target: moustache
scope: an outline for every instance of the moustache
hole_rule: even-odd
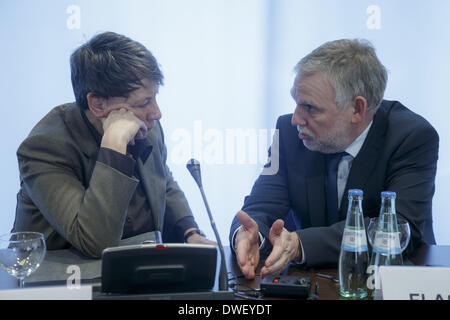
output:
[[[312,138],[314,138],[314,137],[313,133],[310,132],[304,128],[303,128],[298,125],[297,124],[297,129],[299,133],[300,134],[308,136]]]

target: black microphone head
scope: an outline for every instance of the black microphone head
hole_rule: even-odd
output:
[[[198,185],[200,187],[202,186],[201,175],[200,167],[200,163],[198,160],[194,159],[190,159],[187,163],[186,166],[188,170],[191,174]]]

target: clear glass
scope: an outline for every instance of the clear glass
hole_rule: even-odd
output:
[[[19,287],[24,288],[24,279],[38,269],[44,259],[46,251],[46,246],[44,237],[41,233],[35,232],[18,232],[0,236],[0,266],[9,274],[17,278]]]
[[[399,265],[403,264],[402,252],[395,205],[396,194],[393,192],[381,192],[381,205],[379,217],[374,225],[371,229],[375,226],[375,231],[373,236],[369,232],[369,241],[372,246],[372,254],[369,266],[367,270],[368,275],[367,286],[369,290],[372,290],[372,297],[377,297],[377,292],[380,287],[378,270],[380,266]]]
[[[408,221],[402,218],[398,218],[397,221],[398,230],[400,239],[400,245],[402,253],[405,250],[409,243],[411,234],[410,231],[410,227]],[[378,224],[378,217],[373,217],[375,218],[370,218],[369,223],[367,229],[367,233],[370,246],[373,247],[373,242],[375,238],[376,229]]]
[[[368,295],[366,283],[367,281],[367,275],[366,271],[369,261],[369,257],[367,243],[367,238],[365,230],[362,206],[362,191],[358,190],[349,190],[349,204],[347,214],[346,223],[344,231],[339,259],[339,272],[340,294],[342,297],[350,299],[363,299]]]

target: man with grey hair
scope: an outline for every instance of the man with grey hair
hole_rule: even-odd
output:
[[[279,151],[274,150],[270,157],[279,157],[279,171],[273,175],[260,175],[232,223],[230,234],[230,243],[236,254],[238,263],[244,275],[250,279],[254,278],[260,256],[267,257],[261,271],[261,277],[280,272],[292,261],[311,266],[337,264],[348,204],[345,196],[349,189],[362,189],[364,193],[363,208],[366,226],[369,218],[378,216],[380,208],[380,192],[384,190],[397,192],[396,207],[398,215],[410,223],[412,235],[408,253],[423,243],[435,244],[432,226],[432,201],[438,155],[439,139],[437,132],[427,121],[398,102],[382,100],[387,80],[386,68],[379,61],[371,44],[364,40],[338,40],[323,44],[301,60],[295,67],[296,75],[291,93],[296,105],[294,113],[282,116],[278,119],[276,127],[279,131]],[[285,225],[289,220],[291,226]]]

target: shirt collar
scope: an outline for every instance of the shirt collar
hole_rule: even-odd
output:
[[[352,156],[354,158],[356,157],[362,147],[363,144],[368,134],[370,128],[373,122],[372,120],[370,123],[364,131],[345,149],[345,153],[346,152]]]
[[[141,158],[141,159],[144,164],[152,152],[153,146],[149,144],[148,139],[148,138],[144,139],[135,140],[135,145],[133,146],[128,146],[127,151],[127,153],[131,154],[135,160],[136,159]]]

